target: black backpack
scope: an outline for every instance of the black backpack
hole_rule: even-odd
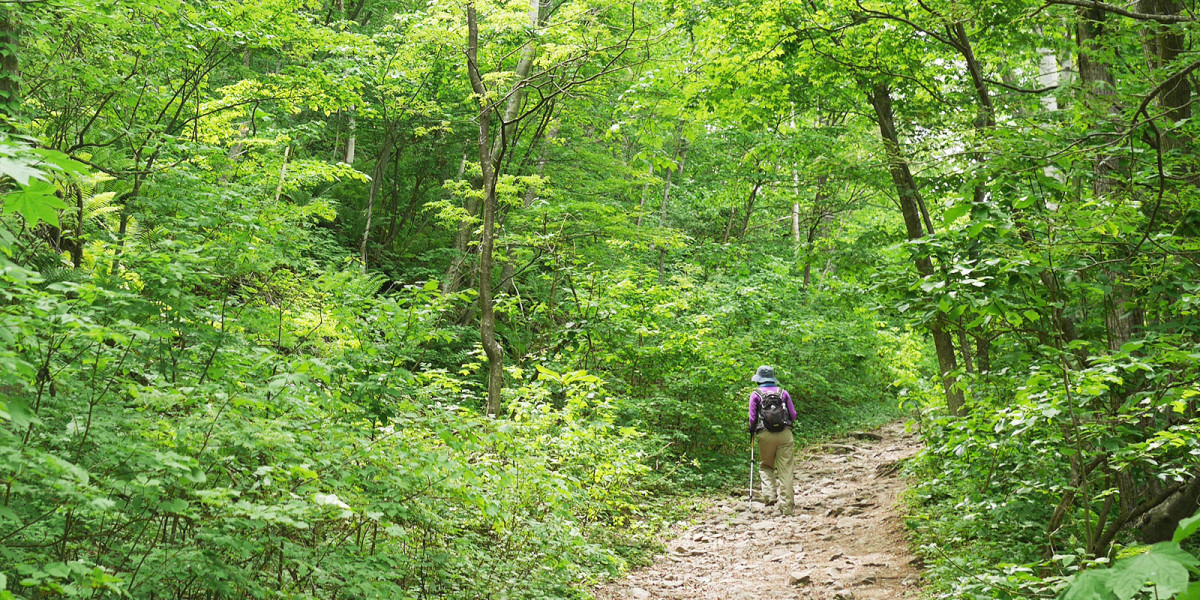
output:
[[[791,425],[789,414],[782,396],[782,390],[764,393],[760,393],[759,410],[758,415],[760,423],[768,432],[779,432]]]

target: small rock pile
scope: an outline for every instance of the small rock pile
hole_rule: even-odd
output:
[[[849,439],[812,448],[798,456],[795,470],[796,514],[785,518],[775,509],[744,497],[719,499],[688,528],[675,531],[676,537],[666,544],[667,550],[652,566],[596,590],[596,599],[753,600],[780,598],[811,600],[889,600],[918,596],[920,581],[919,562],[909,552],[896,502],[904,483],[895,476],[897,463],[918,451],[918,439],[905,433],[902,424],[894,423],[874,432],[852,434]]]

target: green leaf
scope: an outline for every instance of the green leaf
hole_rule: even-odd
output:
[[[1154,587],[1158,598],[1168,598],[1186,589],[1188,582],[1188,573],[1185,567],[1171,556],[1154,552],[1152,551],[1120,562],[1112,570],[1111,587],[1118,600],[1128,600],[1133,597],[1144,587],[1148,585]]]
[[[1186,567],[1194,567],[1200,564],[1200,560],[1180,547],[1179,543],[1173,542],[1160,542],[1151,546],[1149,552],[1166,557]]]
[[[35,149],[34,153],[40,155],[45,162],[55,166],[63,173],[86,173],[89,168],[84,164],[72,159],[67,155],[59,151],[47,149]]]
[[[1195,533],[1200,527],[1200,512],[1197,512],[1195,515],[1181,520],[1173,536],[1172,542],[1180,543]]]
[[[1190,584],[1185,592],[1178,596],[1177,596],[1175,600],[1200,600],[1200,582],[1197,582]]]
[[[190,482],[200,484],[206,482],[206,474],[200,467],[192,467],[189,472],[184,474],[183,477]]]
[[[1060,598],[1060,600],[1113,600],[1115,597],[1109,587],[1111,571],[1106,569],[1094,569],[1075,575],[1071,583]]]
[[[972,205],[965,203],[960,204],[957,204],[944,212],[943,217],[944,222],[948,225],[952,223],[969,212]]]
[[[546,368],[539,364],[534,364],[535,368],[539,374],[538,380],[547,379],[554,381],[561,381],[561,376],[553,371]]]
[[[5,405],[9,417],[15,426],[19,428],[24,428],[30,425],[36,425],[41,423],[37,416],[23,403],[14,399],[7,399]]]
[[[6,176],[12,179],[22,186],[28,186],[31,180],[39,180],[46,177],[44,172],[32,166],[30,161],[17,158],[12,158],[0,156],[0,176]]]
[[[55,196],[55,186],[49,182],[41,181],[35,181],[27,187],[4,196],[4,207],[3,214],[19,213],[31,227],[35,227],[39,221],[44,221],[56,227],[60,224],[57,211],[68,206]]]
[[[49,575],[60,578],[66,578],[70,576],[70,569],[65,563],[59,562],[47,564],[43,569]]]

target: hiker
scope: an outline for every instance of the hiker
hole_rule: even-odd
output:
[[[751,380],[759,385],[749,396],[749,431],[752,438],[756,438],[760,459],[760,474],[763,503],[769,506],[778,503],[781,514],[791,515],[794,508],[793,471],[794,448],[792,426],[796,418],[796,412],[789,394],[778,384],[772,366],[759,366]]]

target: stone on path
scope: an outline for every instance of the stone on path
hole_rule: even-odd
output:
[[[808,585],[812,580],[810,571],[795,571],[789,574],[789,585]]]

